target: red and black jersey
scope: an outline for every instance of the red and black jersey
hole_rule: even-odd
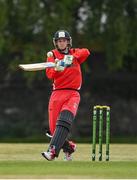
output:
[[[47,68],[46,70],[46,74],[49,79],[53,79],[53,90],[60,89],[74,89],[79,90],[81,87],[82,82],[82,78],[80,64],[84,62],[90,54],[89,50],[85,48],[79,49],[80,48],[73,49],[73,48],[69,50],[69,55],[73,55],[73,57],[74,57],[72,66],[68,67],[65,68],[64,71],[60,72],[54,70],[54,68]],[[53,57],[48,57],[47,60],[49,62],[55,62],[55,58],[60,59],[58,60],[63,60],[64,56],[65,55],[61,53],[56,49],[52,50],[52,51],[54,55]]]

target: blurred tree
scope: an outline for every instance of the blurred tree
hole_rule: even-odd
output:
[[[52,41],[53,33],[57,30],[63,28],[67,29],[71,32],[73,29],[73,24],[74,26],[73,20],[74,10],[75,6],[79,3],[79,0],[74,1],[70,0],[53,1],[49,0],[34,0],[36,1],[28,0],[6,0],[4,1],[0,0],[1,6],[3,10],[0,12],[1,22],[1,34],[2,38],[0,40],[0,46],[5,48],[5,52],[1,47],[1,61],[5,61],[7,58],[7,64],[6,62],[7,70],[9,67],[9,72],[13,73],[12,72],[17,70],[17,65],[20,63],[30,63],[44,61],[45,55],[48,50],[52,48]],[[25,77],[27,74],[27,78],[34,79],[38,77],[34,74],[30,74],[24,73]]]
[[[85,46],[96,51],[106,53],[107,63],[110,70],[114,70],[126,68],[130,63],[131,71],[137,71],[137,64],[136,60],[137,52],[137,35],[136,31],[137,27],[137,1],[135,0],[85,0],[62,0],[58,1],[54,0],[0,0],[0,52],[1,70],[6,69],[5,71],[8,71],[8,77],[10,77],[12,73],[17,71],[17,64],[22,63],[39,62],[44,60],[46,52],[52,48],[52,38],[55,31],[59,29],[66,29],[75,37],[73,42],[74,46]],[[40,77],[35,74],[33,74],[22,73],[32,80]],[[3,79],[3,73],[0,78]]]
[[[105,26],[104,38],[105,40],[105,48],[107,59],[108,64],[111,70],[112,69],[117,69],[122,68],[124,59],[124,57],[127,53],[128,49],[128,37],[129,35],[127,29],[127,19],[124,14],[125,8],[124,10],[125,5],[124,1],[114,0],[116,1],[114,1],[111,0],[106,3],[107,8],[106,6],[105,12],[107,17],[107,22]]]
[[[91,0],[93,1],[87,1],[90,8],[88,11],[90,10],[91,11],[87,14],[89,15],[83,28],[83,33],[85,37],[86,35],[87,44],[91,47],[96,51],[101,51],[105,52],[107,60],[107,64],[110,70],[118,70],[124,68],[124,65],[131,62],[129,62],[132,58],[134,63],[133,63],[132,67],[136,68],[137,70],[137,63],[135,60],[137,56],[137,34],[135,31],[137,24],[137,1],[135,0],[114,0],[116,1],[110,0],[95,0],[97,1]],[[127,68],[128,70],[128,65]]]
[[[6,23],[6,9],[5,5],[3,1],[0,1],[0,5],[1,9],[0,14],[0,56],[2,54],[4,47],[5,42],[4,38],[4,34]]]

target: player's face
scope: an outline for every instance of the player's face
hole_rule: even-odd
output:
[[[68,40],[64,38],[59,38],[61,39],[58,39],[56,43],[57,43],[57,45],[60,50],[64,50],[67,46],[68,42]]]

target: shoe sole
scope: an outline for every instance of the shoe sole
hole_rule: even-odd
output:
[[[46,155],[45,157],[45,153],[41,153],[42,156],[49,161],[55,160],[53,159],[48,159]]]

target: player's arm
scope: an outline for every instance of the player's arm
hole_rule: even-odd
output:
[[[73,55],[78,61],[80,64],[84,62],[90,54],[90,52],[87,48],[84,48],[80,49],[76,49],[76,51]]]
[[[53,54],[51,51],[47,53],[47,62],[52,62],[56,63],[56,67],[54,68],[47,68],[46,70],[46,74],[49,79],[53,79],[60,75],[59,72],[63,71],[64,69],[64,68],[61,64],[59,60],[55,59],[54,58]]]

